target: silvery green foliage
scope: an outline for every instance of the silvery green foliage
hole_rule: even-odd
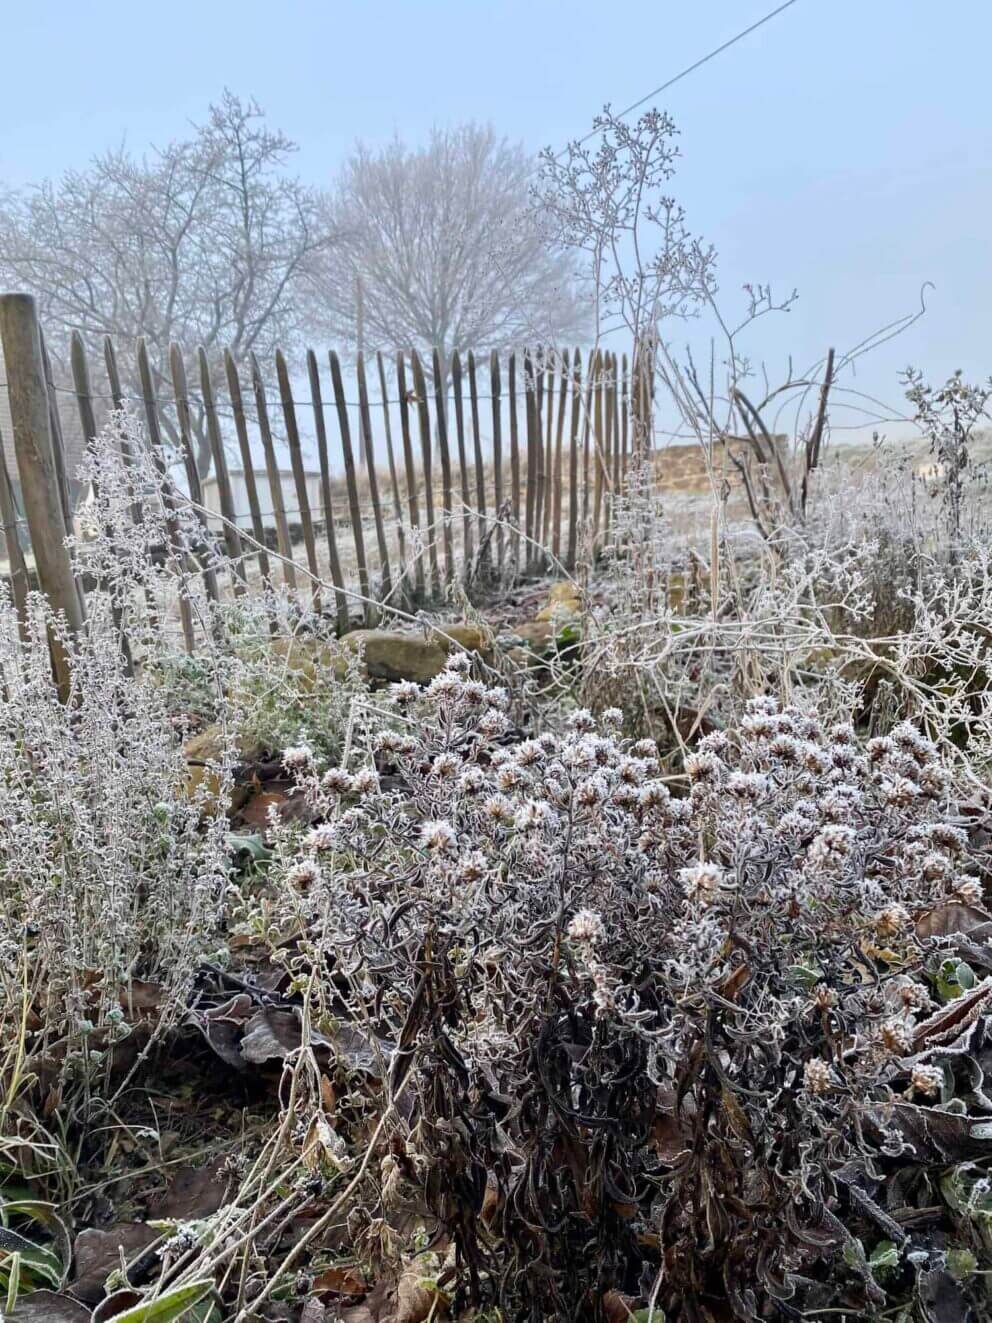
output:
[[[157,691],[128,676],[107,602],[92,596],[86,636],[62,639],[70,658],[72,689],[68,703],[59,702],[52,678],[46,631],[60,632],[60,624],[40,598],[32,598],[26,639],[20,640],[15,613],[6,597],[0,600],[0,673],[5,695],[0,707],[0,887],[5,898],[1,918],[0,1009],[7,1033],[17,1033],[26,1000],[30,1008],[29,1059],[42,1057],[64,1084],[90,1078],[109,1062],[106,1049],[129,1031],[121,1024],[136,979],[160,985],[154,1019],[163,1033],[184,1013],[188,991],[201,959],[221,945],[227,874],[227,823],[223,811],[224,767],[218,769],[220,792],[216,802],[186,791],[187,769],[168,714]]]
[[[728,1297],[739,1317],[780,1317],[776,1300],[826,1307],[854,1297],[870,1312],[884,1299],[863,1252],[891,1222],[874,1201],[885,1168],[923,1162],[898,1109],[931,1106],[955,1088],[934,1021],[939,967],[951,944],[936,916],[978,906],[987,863],[955,811],[950,779],[934,745],[907,723],[862,747],[849,723],[825,725],[810,712],[755,699],[737,730],[707,736],[686,763],[688,794],[672,793],[652,742],[622,740],[619,711],[573,713],[564,732],[509,742],[505,694],[473,679],[459,656],[424,691],[405,684],[393,690],[394,720],[341,767],[324,768],[305,746],[286,753],[315,816],[306,833],[279,832],[281,899],[266,908],[278,958],[313,992],[315,1022],[333,1034],[342,1021],[373,1030],[389,1101],[396,1105],[394,1154],[401,1154],[415,1206],[444,1222],[457,1247],[459,1291],[523,1317],[573,1316],[612,1288],[642,1299],[665,1258],[659,1301],[676,1318],[687,1299]],[[916,1263],[938,1272],[940,1247],[924,1236]],[[390,1217],[389,1200],[370,1189],[369,1218]],[[485,1189],[497,1212],[478,1217]]]
[[[174,615],[177,593],[189,599],[196,620],[209,622],[209,610],[201,571],[222,569],[223,562],[217,541],[206,535],[197,512],[179,486],[164,451],[154,450],[135,412],[129,406],[113,413],[106,426],[90,441],[78,475],[89,497],[77,514],[77,532],[68,542],[78,571],[91,577],[119,610],[129,612],[129,630],[139,642],[161,633],[162,623]],[[158,610],[155,628],[145,607],[150,600]]]

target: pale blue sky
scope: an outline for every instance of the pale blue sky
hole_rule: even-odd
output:
[[[920,285],[929,279],[928,315],[905,336],[861,364],[859,387],[898,402],[897,370],[911,360],[936,377],[960,366],[972,377],[992,371],[992,132],[987,70],[992,40],[992,7],[987,0],[802,0],[659,99],[680,125],[684,158],[674,186],[693,226],[719,249],[722,300],[732,316],[744,281],[770,281],[782,295],[797,286],[801,298],[787,318],[762,323],[750,346],[776,376],[790,351],[803,367],[831,344],[848,348],[875,328],[918,306]],[[397,132],[414,143],[436,125],[479,119],[535,149],[583,134],[603,102],[626,106],[773,7],[773,0],[736,0],[537,3],[533,0],[382,0],[378,3],[230,0],[173,0],[165,7],[113,1],[44,0],[32,6],[10,0],[2,7],[3,70],[0,79],[0,183],[22,185],[84,163],[91,153],[125,138],[134,149],[182,133],[224,86],[259,99],[272,121],[299,142],[298,171],[314,184],[328,181],[357,135],[375,145]]]

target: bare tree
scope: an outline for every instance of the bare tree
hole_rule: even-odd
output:
[[[340,245],[317,264],[318,311],[331,334],[347,343],[388,350],[436,344],[446,356],[456,349],[492,349],[529,339],[546,342],[581,334],[589,319],[575,293],[573,258],[549,242],[528,207],[528,180],[534,165],[522,147],[497,138],[492,128],[468,125],[449,131],[434,131],[427,146],[413,151],[397,140],[377,153],[360,145],[346,164],[329,201],[332,227],[342,236]]]
[[[541,154],[537,178],[531,189],[531,213],[551,242],[578,256],[594,313],[596,342],[604,334],[625,326],[634,345],[631,384],[635,452],[645,449],[652,430],[655,367],[665,319],[689,316],[713,298],[715,251],[688,230],[683,209],[667,191],[678,155],[675,124],[667,113],[651,108],[631,126],[607,106],[594,120],[591,132],[557,152],[547,147]]]
[[[129,342],[144,336],[161,371],[167,372],[168,346],[173,340],[188,348],[203,344],[211,362],[218,363],[224,345],[240,360],[252,352],[269,353],[277,342],[291,346],[301,333],[306,304],[302,294],[311,261],[333,243],[333,231],[315,192],[284,171],[295,145],[283,134],[267,127],[260,107],[227,91],[191,135],[137,159],[123,147],[95,158],[90,166],[27,192],[0,199],[0,282],[35,293],[47,327],[79,331],[93,346],[104,334]],[[197,430],[198,468],[208,471],[209,447],[201,425]],[[171,394],[171,382],[163,375],[162,394]],[[122,368],[133,363],[133,354],[122,355]]]
[[[584,255],[583,273],[592,286],[597,340],[608,317],[620,318],[635,339],[656,334],[662,319],[687,315],[707,299],[714,286],[715,250],[688,231],[683,210],[667,192],[678,155],[675,124],[668,114],[652,108],[631,126],[605,106],[586,138],[571,143],[560,153],[547,148],[541,153],[538,177],[531,190],[533,214],[555,242]]]

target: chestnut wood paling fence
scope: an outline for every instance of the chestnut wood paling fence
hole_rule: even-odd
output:
[[[56,386],[33,298],[17,293],[0,295],[0,320],[21,510],[0,437],[0,508],[13,601],[23,613],[29,579],[22,532],[26,528],[39,586],[73,631],[82,627],[86,602],[64,542],[74,523],[57,391],[74,394],[83,436],[89,442],[109,408],[131,407],[142,423],[159,474],[176,503],[193,503],[207,544],[220,543],[223,567],[197,570],[209,598],[246,593],[253,561],[264,586],[277,583],[335,615],[340,631],[350,626],[349,598],[360,601],[367,620],[376,614],[376,601],[395,604],[432,601],[458,579],[468,584],[488,571],[507,577],[561,567],[568,571],[609,534],[617,494],[623,491],[631,461],[647,448],[651,374],[624,353],[539,348],[484,356],[430,353],[429,368],[416,350],[356,363],[357,401],[346,397],[341,359],[331,350],[324,371],[315,351],[306,351],[307,399],[279,349],[268,380],[254,354],[244,362],[225,352],[222,373],[201,348],[193,355],[172,344],[167,363],[156,363],[143,340],[135,348],[134,372],[122,374],[118,347],[106,337],[99,374],[92,371],[84,341],[75,333],[70,344],[71,387]],[[221,529],[205,508],[196,440],[207,440]],[[303,429],[319,461],[319,507],[311,503],[304,461]],[[227,449],[238,454],[249,510],[235,508]],[[187,492],[171,483],[164,458],[167,443],[181,455]],[[196,646],[189,603],[179,600],[186,649]],[[344,483],[333,477],[330,446],[334,427],[340,447]],[[273,509],[262,511],[259,476],[264,474]],[[278,463],[278,446],[289,452],[291,484]],[[256,463],[252,431],[265,459]],[[132,517],[141,521],[141,502],[137,494]],[[279,556],[269,556],[272,526]],[[123,380],[139,383],[128,394]]]

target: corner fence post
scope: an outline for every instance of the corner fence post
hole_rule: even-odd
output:
[[[0,294],[0,331],[6,368],[14,446],[23,499],[39,583],[52,608],[62,613],[70,633],[79,633],[83,627],[83,612],[65,540],[65,522],[52,433],[48,391],[36,304],[32,296],[20,293]],[[71,681],[68,661],[62,646],[53,638],[52,649],[56,680],[62,699],[68,698]]]

